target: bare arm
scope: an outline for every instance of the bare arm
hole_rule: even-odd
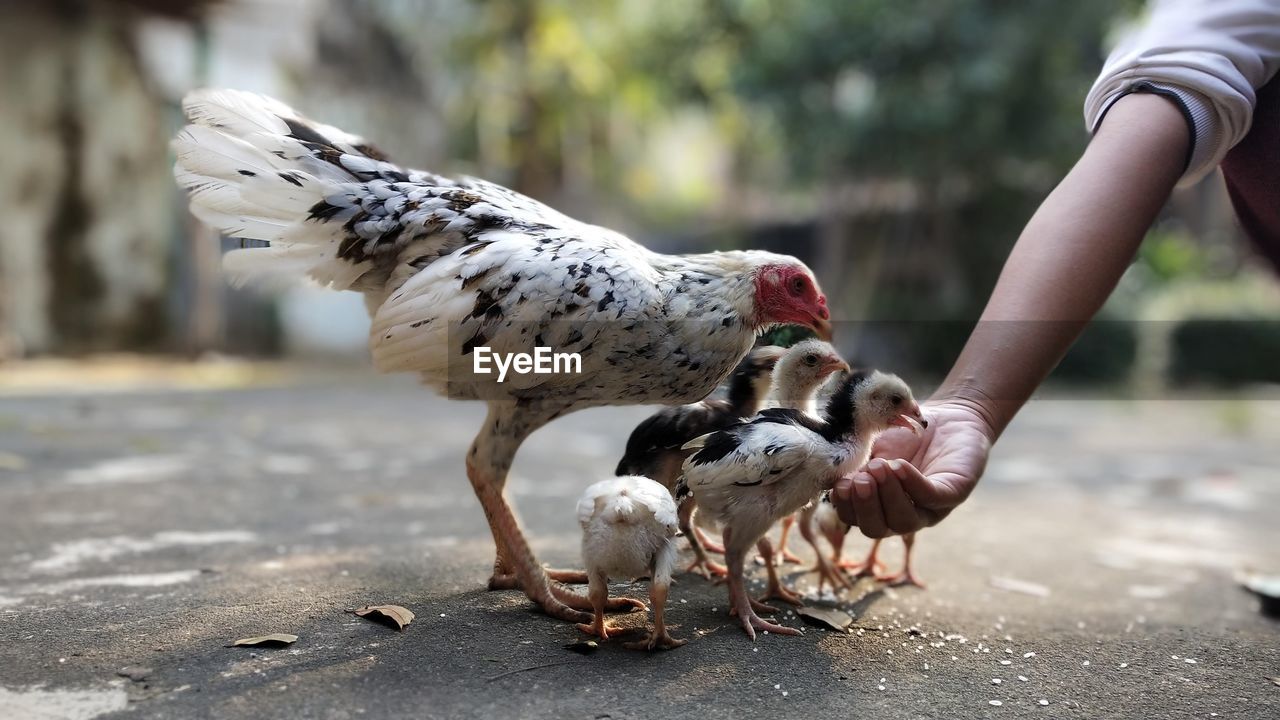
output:
[[[1110,295],[1183,170],[1190,138],[1186,121],[1174,104],[1156,95],[1134,94],[1117,100],[1078,163],[1040,206],[1015,245],[983,314],[947,379],[926,407],[932,416],[929,429],[918,439],[904,430],[887,433],[878,444],[868,469],[838,483],[835,502],[842,517],[871,537],[910,532],[937,522],[968,496],[984,470],[989,448]]]
[[[1172,102],[1155,95],[1134,93],[1117,101],[1078,163],[1035,213],[1014,247],[980,321],[936,397],[971,401],[987,416],[997,436],[1046,377],[1115,288],[1143,238],[1184,169],[1189,134],[1186,122]]]

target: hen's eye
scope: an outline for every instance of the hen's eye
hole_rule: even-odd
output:
[[[791,293],[798,295],[802,293],[805,287],[805,282],[803,277],[796,276],[791,283]]]
[[[895,394],[891,398],[891,402],[894,407],[899,407],[903,401],[903,396]]]
[[[804,357],[803,360],[806,365],[812,366],[816,364],[817,360],[817,356],[813,354],[809,354]]]

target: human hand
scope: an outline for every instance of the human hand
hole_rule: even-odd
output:
[[[848,524],[858,526],[864,535],[874,538],[910,533],[937,523],[968,497],[984,471],[990,449],[996,434],[983,412],[969,402],[958,400],[939,400],[926,403],[923,409],[930,425],[918,436],[906,429],[896,428],[882,434],[873,447],[872,459],[865,468],[837,482],[832,500],[842,520]]]

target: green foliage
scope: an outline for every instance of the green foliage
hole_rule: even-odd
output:
[[[1280,383],[1280,319],[1191,319],[1182,323],[1174,333],[1174,361],[1171,373],[1176,383],[1236,385],[1251,383]]]

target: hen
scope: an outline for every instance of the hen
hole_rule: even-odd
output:
[[[794,635],[800,631],[763,620],[755,613],[777,611],[747,596],[743,576],[745,550],[759,541],[775,521],[800,509],[820,493],[831,488],[839,478],[865,464],[876,435],[892,426],[919,428],[925,422],[908,386],[895,376],[874,372],[852,374],[833,392],[820,421],[794,409],[766,409],[753,420],[691,442],[698,450],[684,463],[684,474],[678,490],[683,522],[691,508],[711,514],[723,527],[731,604],[747,634],[754,639],[756,629]]]
[[[830,336],[829,310],[810,270],[793,257],[750,251],[677,256],[654,253],[615,232],[572,219],[528,197],[481,179],[449,177],[395,166],[363,139],[306,119],[279,101],[244,92],[202,89],[187,96],[183,107],[191,123],[174,140],[176,180],[189,191],[193,213],[227,235],[269,241],[271,246],[231,251],[224,265],[237,280],[269,276],[309,277],[334,289],[361,291],[372,318],[370,347],[377,370],[417,373],[425,384],[453,398],[485,400],[489,412],[466,456],[466,472],[487,518],[498,551],[490,588],[520,588],[549,615],[575,622],[590,621],[588,598],[550,581],[554,578],[582,581],[583,573],[550,574],[535,559],[502,490],[517,450],[530,433],[556,418],[582,408],[615,404],[683,404],[704,398],[726,377],[763,328],[791,322]],[[474,370],[475,350],[481,346],[510,359],[542,347],[580,356],[576,369],[510,375],[505,382]]]
[[[677,553],[674,539],[678,532],[677,508],[670,491],[653,480],[638,476],[625,476],[600,481],[589,487],[577,504],[577,515],[583,530],[582,555],[589,583],[588,596],[593,604],[593,623],[579,625],[580,630],[606,639],[615,629],[603,622],[610,578],[632,580],[643,577],[650,577],[650,600],[655,627],[647,639],[627,646],[636,649],[669,649],[683,645],[686,641],[672,638],[667,631],[664,618],[665,606]]]

